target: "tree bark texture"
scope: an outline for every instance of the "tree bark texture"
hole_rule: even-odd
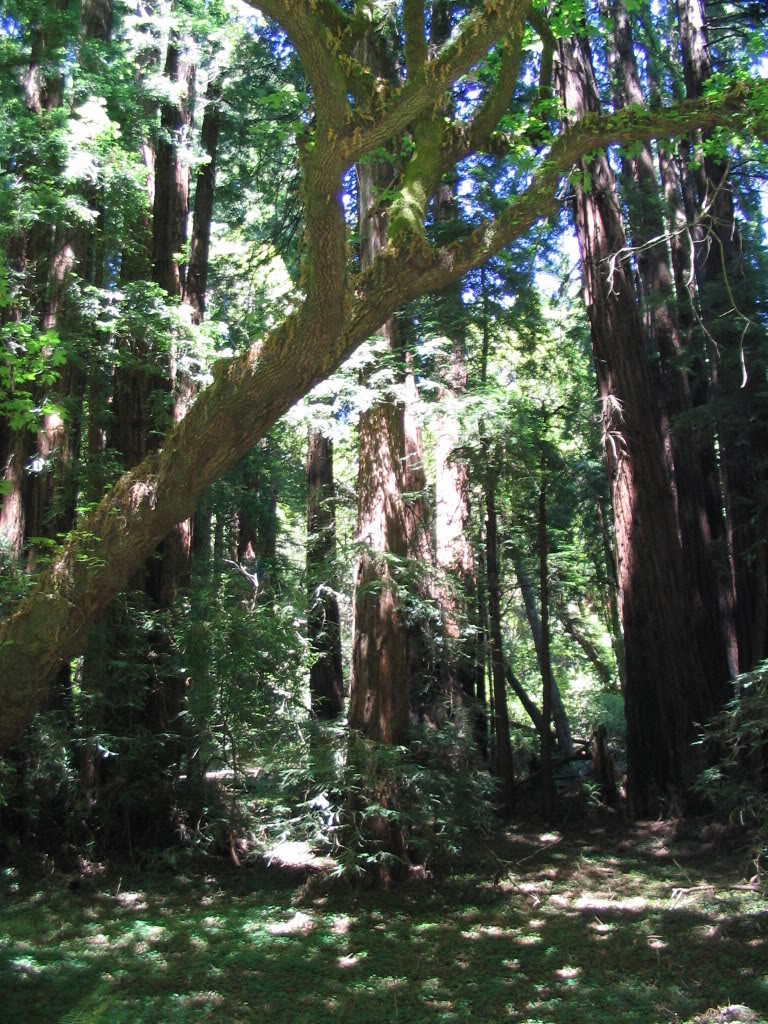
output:
[[[401,610],[394,564],[408,555],[408,533],[403,498],[403,471],[405,456],[404,408],[400,403],[384,399],[361,414],[359,425],[359,465],[357,542],[360,546],[356,569],[354,627],[349,706],[349,724],[369,739],[387,743],[403,743],[409,724],[409,666],[407,633]],[[379,195],[394,184],[393,164],[387,160],[369,160],[357,166],[359,231],[361,270],[370,268],[387,243],[387,215]],[[388,80],[394,76],[384,39],[370,31],[357,47],[360,64]],[[395,319],[390,317],[379,329],[392,353],[398,350]]]
[[[709,133],[693,138],[694,149],[700,157],[695,177],[701,214],[695,235],[695,270],[702,311],[710,341],[710,353],[716,369],[714,393],[730,555],[735,588],[735,614],[741,672],[749,670],[766,655],[768,636],[768,581],[765,538],[768,516],[764,467],[768,424],[768,411],[763,384],[768,363],[764,331],[758,324],[753,296],[745,276],[741,237],[734,213],[734,202],[728,167],[721,159],[702,154],[699,147]],[[700,98],[713,71],[702,0],[678,0],[681,48],[687,97]]]
[[[580,180],[574,184],[573,208],[581,254],[585,299],[590,323],[595,367],[603,413],[603,432],[607,462],[612,483],[620,599],[626,658],[625,702],[627,722],[629,797],[632,813],[645,814],[653,794],[666,795],[676,791],[684,795],[696,772],[691,749],[695,723],[707,719],[718,705],[718,695],[706,686],[707,674],[700,663],[694,627],[686,601],[686,581],[671,483],[655,410],[655,399],[634,287],[627,267],[618,255],[626,242],[612,171],[603,152],[579,164],[579,172],[590,177],[589,191]],[[580,118],[600,110],[586,39],[559,43],[559,82],[566,108]]]
[[[720,589],[714,557],[713,528],[709,520],[703,467],[714,464],[714,435],[700,429],[694,431],[691,425],[693,398],[687,371],[683,367],[687,346],[674,302],[675,290],[664,238],[666,234],[660,188],[650,142],[644,142],[633,157],[625,159],[624,179],[632,244],[635,249],[649,349],[659,359],[658,396],[662,435],[669,460],[691,610],[703,667],[708,674],[707,686],[717,693],[729,675],[726,651],[727,630],[721,622]],[[632,104],[644,105],[645,99],[635,56],[629,15],[622,0],[602,0],[612,22],[614,102],[617,109]],[[722,529],[715,525],[714,532],[721,535]]]

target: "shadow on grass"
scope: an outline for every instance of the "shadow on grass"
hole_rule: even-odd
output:
[[[423,883],[393,894],[299,896],[298,887],[249,870],[204,877],[149,875],[100,882],[76,892],[64,888],[6,891],[0,909],[0,1020],[67,1024],[223,1021],[232,1022],[458,1022],[636,1022],[640,1024],[688,1019],[708,1008],[740,1001],[756,1010],[768,1005],[768,908],[757,893],[734,892],[721,877],[700,883],[680,866],[650,864],[585,843],[544,849],[533,861],[511,868],[496,887],[468,877],[438,887]]]

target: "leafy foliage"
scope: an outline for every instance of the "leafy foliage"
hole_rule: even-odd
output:
[[[718,753],[717,763],[701,774],[698,787],[701,795],[706,801],[729,813],[733,820],[753,831],[755,836],[755,865],[761,870],[768,855],[768,794],[766,790],[766,771],[765,754],[768,735],[768,662],[763,662],[753,671],[739,676],[734,682],[735,695],[719,715],[706,725],[701,742],[706,749]]]

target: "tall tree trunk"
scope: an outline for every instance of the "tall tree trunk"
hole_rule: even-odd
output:
[[[590,323],[595,368],[602,407],[606,456],[612,484],[621,610],[626,650],[626,701],[629,799],[633,814],[647,814],[654,795],[685,794],[696,771],[691,749],[695,723],[710,717],[718,702],[707,686],[693,683],[707,678],[699,660],[695,633],[685,598],[686,581],[673,494],[655,408],[655,400],[634,287],[624,261],[614,258],[624,249],[626,241],[612,172],[604,152],[580,162],[579,169],[592,183],[588,192],[580,180],[574,184],[573,208],[581,254],[586,305]],[[559,43],[559,82],[565,107],[580,119],[600,109],[587,40],[577,38]]]
[[[200,145],[207,160],[197,171],[192,230],[184,293],[184,300],[192,307],[194,324],[202,323],[205,315],[211,227],[215,190],[216,170],[221,117],[219,104],[221,93],[220,83],[213,81],[208,84],[206,95],[206,106],[202,124]]]
[[[379,401],[360,416],[357,542],[360,546],[355,573],[354,622],[348,717],[350,728],[365,740],[397,745],[405,740],[409,724],[410,696],[408,641],[393,563],[408,555],[408,534],[403,499],[403,468],[405,456],[404,410],[402,404],[391,401]],[[387,240],[387,217],[378,195],[392,184],[392,163],[372,160],[357,166],[360,255],[361,270],[370,267]],[[402,870],[406,854],[403,830],[381,815],[371,822],[373,837],[385,854],[395,859],[381,862],[380,881],[388,885]],[[395,76],[383,39],[370,31],[356,47],[357,60],[376,75],[390,80]],[[382,806],[396,806],[397,795],[388,779],[378,782],[374,796]],[[394,317],[380,327],[391,352],[399,350]]]
[[[413,711],[428,721],[440,722],[456,702],[456,695],[443,687],[439,672],[434,622],[430,613],[437,595],[434,576],[435,559],[432,532],[432,518],[427,495],[427,486],[424,462],[422,420],[423,410],[415,375],[413,355],[407,348],[404,337],[399,339],[404,362],[403,416],[404,454],[402,481],[403,505],[407,536],[411,598],[418,602],[407,624],[408,633],[409,681]],[[405,333],[401,323],[397,328],[398,334]]]
[[[552,711],[552,717],[556,733],[559,752],[566,756],[573,755],[574,749],[570,725],[558,686],[551,669],[546,667],[550,661],[544,642],[543,618],[539,615],[534,588],[524,563],[521,553],[517,547],[512,547],[512,557],[515,573],[521,592],[528,622],[533,640],[540,672],[543,684],[549,681],[551,692],[550,698]]]
[[[307,562],[308,608],[307,619],[310,647],[313,657],[309,685],[312,711],[318,718],[331,720],[343,714],[344,706],[342,659],[339,607],[335,592],[336,531],[332,440],[316,429],[310,429],[307,462]]]
[[[540,462],[540,476],[538,522],[538,539],[540,570],[542,674],[543,686],[541,748],[542,780],[542,815],[549,821],[554,811],[555,794],[552,767],[552,746],[550,728],[552,716],[552,698],[555,687],[551,664],[549,620],[549,592],[548,548],[549,542],[547,520],[547,467],[545,450],[542,446]]]
[[[716,578],[720,633],[730,678],[738,673],[738,645],[735,616],[736,595],[731,562],[727,548],[720,467],[713,444],[716,416],[712,404],[712,382],[705,340],[697,329],[695,278],[693,274],[695,252],[688,223],[695,224],[697,213],[695,186],[690,169],[680,161],[668,144],[659,143],[659,167],[665,202],[671,262],[676,298],[675,306],[688,366],[686,373],[690,391],[690,401],[698,422],[685,428],[696,457],[697,484],[703,493],[704,517],[699,525],[699,533],[713,563]]]
[[[493,474],[488,475],[485,486],[486,512],[486,548],[488,601],[494,706],[495,764],[500,786],[500,795],[503,811],[508,814],[513,809],[515,800],[514,768],[509,726],[501,620],[501,594],[500,589],[496,500],[496,483]]]
[[[719,585],[713,553],[713,529],[710,523],[702,466],[714,463],[714,436],[699,429],[694,431],[690,424],[693,396],[687,371],[682,366],[686,353],[685,339],[675,306],[675,290],[664,238],[666,234],[660,188],[650,143],[642,143],[632,157],[624,159],[630,233],[636,256],[650,349],[658,357],[660,422],[666,451],[669,456],[688,593],[701,663],[707,673],[706,687],[714,694],[723,691],[729,671],[726,653],[727,623],[721,623]],[[618,108],[632,104],[644,106],[645,98],[636,62],[629,16],[623,0],[602,0],[601,6],[612,20],[614,104]]]
[[[179,89],[179,101],[163,103],[161,115],[161,132],[155,159],[155,185],[153,215],[153,257],[152,278],[169,296],[181,298],[184,293],[186,266],[177,260],[186,245],[189,208],[189,165],[185,155],[193,115],[195,70],[185,46],[172,36],[168,49],[164,75]],[[179,590],[188,586],[191,563],[192,519],[187,519],[177,525],[163,542],[160,576],[152,581],[150,588],[160,607],[171,607]],[[170,356],[170,386],[172,394],[172,414],[174,423],[181,422],[193,400],[193,386],[188,374],[179,367],[176,338],[172,338]],[[208,207],[208,196],[206,192],[201,198],[204,207]],[[209,232],[211,206],[206,210]],[[193,312],[198,315],[200,310],[193,307]]]
[[[408,537],[402,495],[402,482],[405,447],[403,405],[382,400],[361,415],[359,427],[359,501],[356,540],[362,547],[356,570],[355,613],[349,713],[350,725],[367,737],[384,743],[402,743],[408,727],[409,705],[406,633],[399,606],[391,556],[402,558],[408,554]],[[357,167],[361,269],[368,268],[386,243],[387,227],[385,209],[379,201],[379,193],[392,184],[392,164],[388,161],[370,161]],[[392,78],[393,72],[382,41],[371,32],[357,47],[358,60],[377,75]],[[395,318],[382,325],[381,332],[393,352],[397,350]]]
[[[734,213],[734,202],[727,164],[708,154],[700,159],[695,178],[702,215],[696,235],[695,270],[703,317],[712,344],[711,355],[716,364],[715,400],[729,547],[735,586],[735,614],[741,672],[749,669],[765,656],[768,639],[768,581],[765,551],[765,535],[768,519],[764,469],[768,412],[762,388],[767,364],[764,333],[755,314],[753,297],[744,282],[742,241]],[[700,98],[712,71],[705,16],[701,0],[677,0],[686,92],[689,99]],[[693,139],[696,150],[703,140]]]
[[[515,802],[514,762],[510,736],[507,697],[505,681],[505,664],[502,635],[500,569],[496,499],[496,477],[488,441],[482,437],[486,469],[484,485],[486,518],[486,543],[485,548],[492,692],[492,709],[491,714],[495,769],[499,782],[502,810],[509,815]],[[483,341],[481,363],[481,383],[485,386],[490,343],[487,286],[484,270],[481,274],[483,305]]]

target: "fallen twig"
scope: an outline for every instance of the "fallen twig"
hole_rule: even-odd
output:
[[[544,845],[525,857],[515,862],[516,866],[524,863],[543,851],[551,847],[560,843],[563,837],[559,836],[558,838]]]

